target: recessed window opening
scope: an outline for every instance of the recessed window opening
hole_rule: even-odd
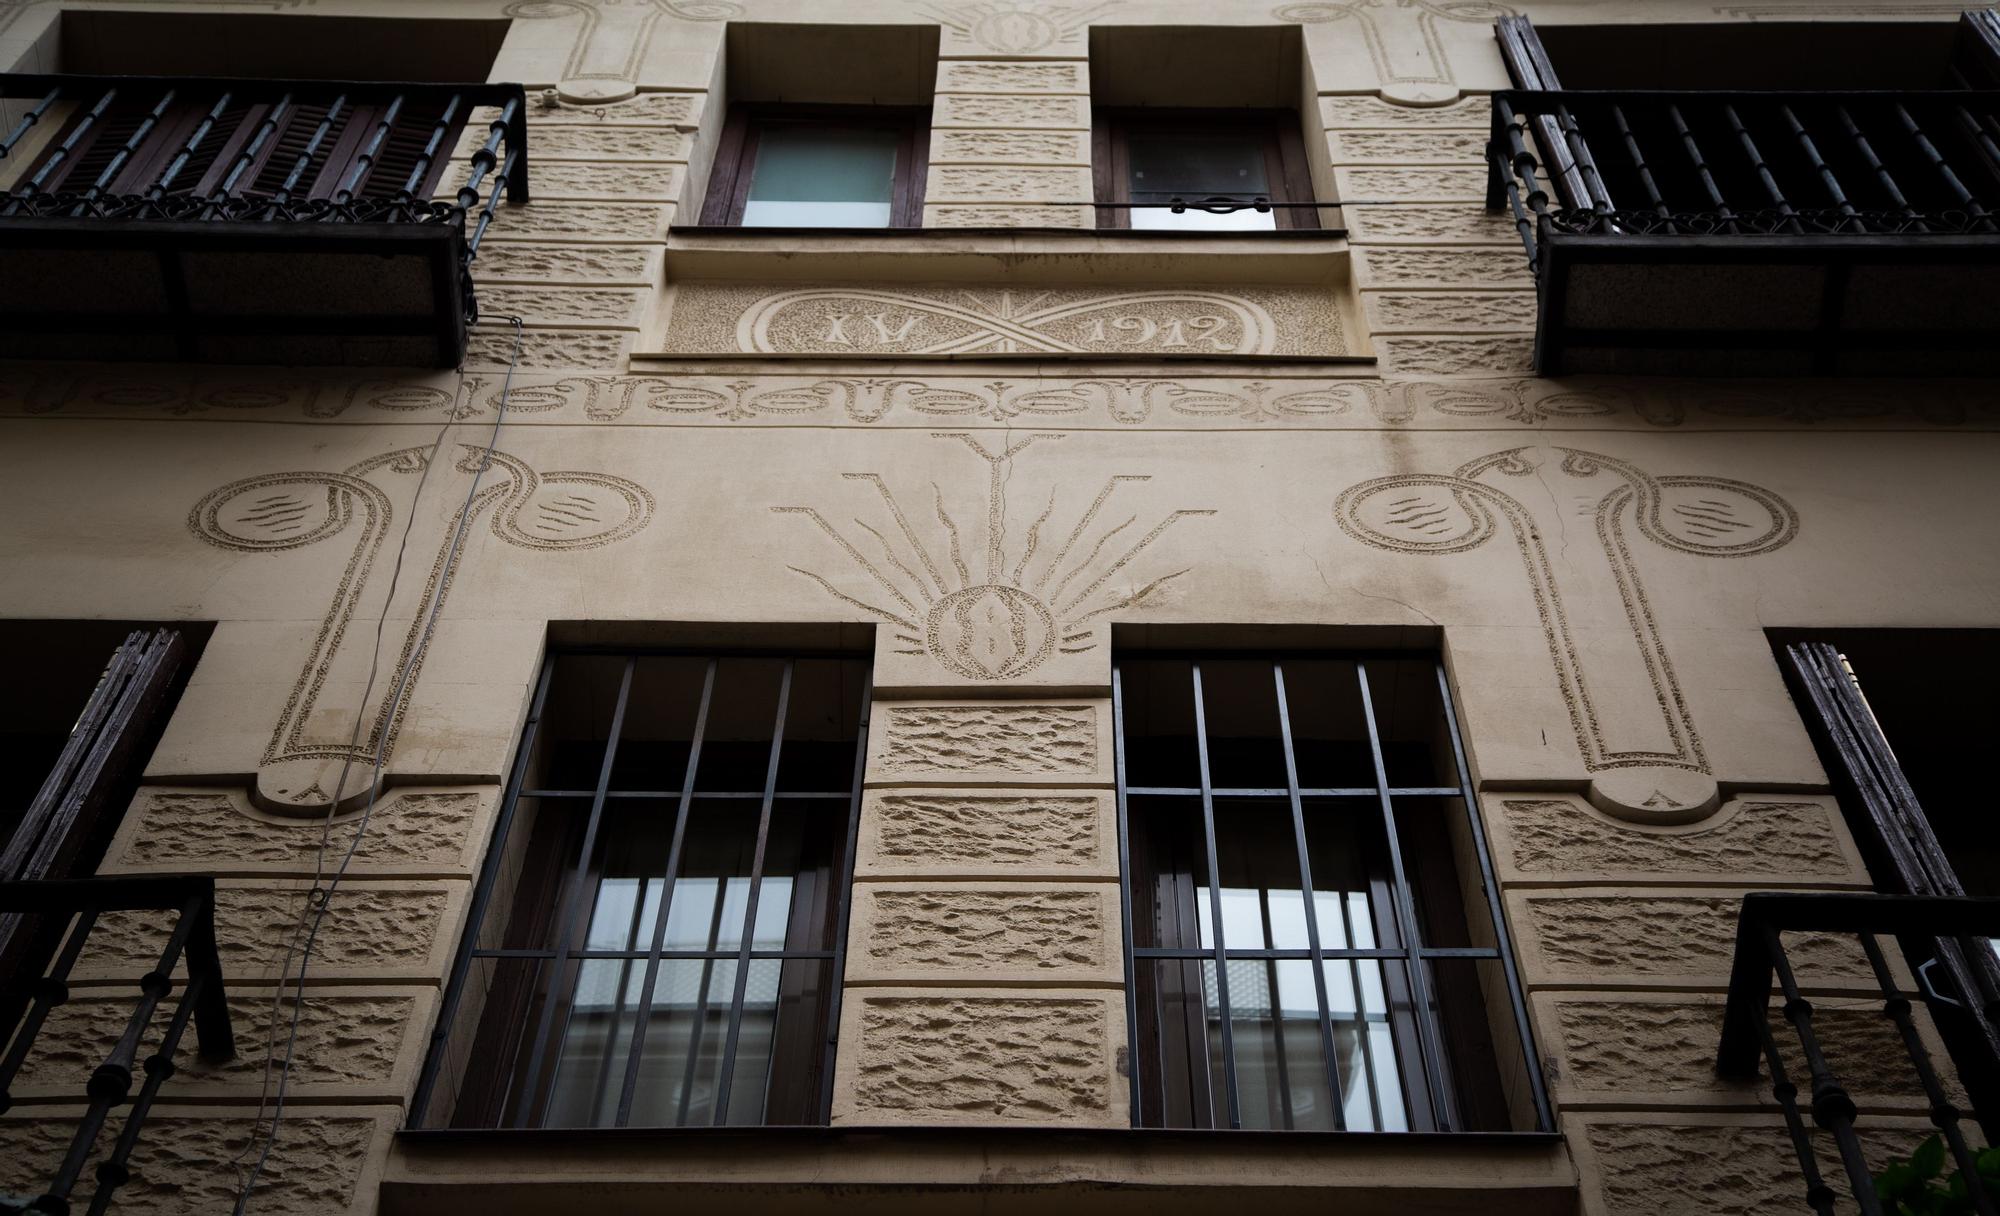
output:
[[[1525,1050],[1525,1008],[1503,940],[1437,662],[1433,657],[1139,653],[1120,654],[1113,677],[1121,762],[1120,827],[1128,851],[1134,1123],[1150,1127],[1373,1131],[1514,1130],[1545,1126],[1548,1118]]]
[[[550,660],[539,695],[543,710],[524,738],[529,760],[502,816],[495,873],[482,881],[483,921],[473,929],[441,1070],[451,1127],[648,1127],[824,1123],[831,1093],[830,1027],[835,1016],[857,794],[867,660],[842,654],[565,653]]]

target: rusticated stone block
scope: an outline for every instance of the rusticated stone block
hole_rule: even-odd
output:
[[[584,325],[637,329],[647,304],[647,293],[640,289],[599,288],[512,287],[482,285],[478,294],[482,313],[491,316],[521,315],[529,324]]]
[[[1533,293],[1505,292],[1471,293],[1370,291],[1361,295],[1371,330],[1376,333],[1455,333],[1485,331],[1533,331],[1536,324],[1536,299]]]
[[[1043,164],[1089,164],[1089,151],[1083,132],[1020,130],[942,130],[933,135],[930,152],[932,163]]]
[[[856,878],[892,876],[1116,877],[1115,824],[1108,795],[1100,791],[1041,791],[999,794],[915,789],[890,793],[870,790],[863,802],[856,866]]]
[[[1041,993],[985,989],[944,993],[922,990],[858,990],[843,1006],[833,1120],[836,1124],[922,1124],[1127,1126],[1126,1084],[1115,1072],[1115,1048],[1123,1036],[1122,993],[1069,991]]]
[[[539,97],[531,98],[528,114],[529,125],[534,131],[553,126],[578,126],[593,127],[611,125],[670,126],[693,127],[698,121],[706,95],[698,93],[642,93],[622,102],[577,104],[561,102],[553,108],[546,107]],[[483,107],[472,112],[469,125],[483,131],[499,115],[496,107]],[[531,144],[540,138],[531,134]]]
[[[299,1013],[288,1091],[300,1098],[336,1096],[361,1101],[400,1102],[417,1067],[417,1046],[434,995],[429,989],[313,989]],[[135,985],[74,990],[69,1001],[50,1010],[11,1090],[17,1102],[84,1102],[86,1083],[124,1031],[138,993]],[[264,1074],[266,1033],[273,1016],[272,995],[233,987],[228,1004],[239,1051],[231,1061],[211,1062],[199,1058],[192,1029],[183,1039],[175,1058],[177,1072],[162,1090],[163,1100],[255,1096]],[[170,1017],[171,1000],[154,1014],[140,1056],[153,1054]],[[292,1027],[293,1007],[289,997],[277,1006],[279,1054]]]
[[[1056,62],[962,61],[940,62],[936,92],[941,93],[966,93],[1087,94],[1089,90],[1087,64],[1078,61]]]
[[[1552,1029],[1559,1048],[1555,1065],[1558,1101],[1565,1107],[1630,1108],[1669,1105],[1773,1106],[1768,1075],[1742,1082],[1723,1080],[1714,1071],[1725,1000],[1721,994],[1598,997],[1575,994],[1536,994],[1542,1024]],[[1927,1101],[1895,1027],[1883,1017],[1879,999],[1854,1003],[1830,997],[1815,1001],[1813,1029],[1842,1083],[1866,1110],[1922,1111]],[[1808,1075],[1794,1034],[1774,1005],[1770,1022],[1788,1073],[1797,1080]],[[1935,1061],[1948,1059],[1919,1008],[1918,1015]]]
[[[1593,1216],[1766,1216],[1804,1208],[1805,1181],[1784,1125],[1774,1115],[1759,1119],[1664,1115],[1609,1118],[1578,1125],[1570,1140],[1581,1151],[1579,1165],[1585,1188],[1585,1211]],[[1874,1169],[1915,1147],[1931,1129],[1915,1120],[1873,1122],[1860,1129],[1864,1154]],[[1827,1182],[1837,1192],[1836,1211],[1852,1211],[1838,1154],[1830,1136],[1817,1132],[1815,1150]]]
[[[649,285],[656,275],[657,251],[631,246],[541,246],[503,242],[483,242],[476,264],[477,279],[482,291],[488,284],[527,282]]]
[[[468,886],[460,882],[384,883],[349,879],[329,899],[312,958],[311,977],[315,983],[406,978],[436,979],[447,967],[451,942],[447,922]],[[227,879],[217,886],[215,924],[222,971],[231,988],[273,982],[284,962],[287,945],[302,914],[309,883],[302,881],[272,884]],[[128,982],[155,965],[167,931],[154,913],[108,912],[99,917],[75,974],[79,980],[113,979]]]
[[[265,1163],[254,1194],[256,1212],[325,1216],[375,1209],[375,1195],[360,1193],[372,1159],[380,1155],[392,1130],[393,1108],[289,1110],[281,1127],[277,1147]],[[242,1111],[212,1112],[159,1106],[150,1114],[131,1159],[133,1179],[116,1192],[113,1210],[160,1216],[211,1216],[233,1210],[240,1176],[231,1163],[243,1152],[254,1122]],[[0,1194],[39,1195],[46,1187],[67,1148],[81,1110],[35,1108],[0,1120]],[[93,1179],[95,1164],[115,1142],[115,1131],[99,1135],[98,1150],[82,1176]]]
[[[1032,227],[1093,228],[1096,222],[1093,209],[1086,207],[983,205],[926,205],[925,227]]]
[[[934,127],[1052,128],[1088,130],[1090,126],[1088,98],[1065,96],[1007,96],[980,94],[939,94],[935,100]]]
[[[1445,106],[1415,107],[1393,104],[1371,96],[1327,96],[1320,99],[1321,118],[1328,128],[1416,128],[1486,130],[1490,128],[1491,100],[1482,96],[1469,96]]]
[[[1482,131],[1456,131],[1411,129],[1375,131],[1339,130],[1329,132],[1327,139],[1331,162],[1336,165],[1435,165],[1484,164],[1487,135]]]
[[[241,793],[152,787],[141,789],[122,822],[101,869],[106,872],[197,871],[221,875],[268,874],[311,875],[322,838],[322,824],[315,820],[274,816],[251,810]],[[483,842],[486,819],[498,790],[481,791],[394,791],[377,801],[367,833],[355,854],[350,872],[468,878]],[[338,859],[350,845],[359,815],[349,815],[335,822],[327,842],[328,855]]]
[[[482,255],[490,242],[520,240],[535,241],[564,240],[609,242],[662,241],[674,207],[666,205],[553,202],[501,207],[481,247]]]
[[[685,133],[664,127],[536,125],[529,137],[530,165],[571,160],[589,161],[682,162],[687,158],[690,137]],[[488,133],[484,127],[468,127],[460,142],[460,159],[467,158],[486,140]]]
[[[1376,338],[1375,345],[1381,372],[1386,376],[1519,376],[1533,374],[1533,334],[1526,333],[1516,336],[1481,337],[1386,335]]]
[[[630,332],[531,329],[526,331],[519,355],[518,367],[538,369],[567,368],[586,369],[623,368],[632,340]],[[465,366],[469,369],[503,369],[508,366],[513,350],[513,335],[510,329],[487,327],[472,333],[468,340]]]
[[[680,188],[680,169],[676,166],[661,166],[638,164],[604,164],[569,162],[551,162],[534,166],[531,189],[536,200],[609,200],[642,199],[664,202],[674,201]]]
[[[1531,987],[1726,989],[1729,977],[1743,892],[1694,889],[1667,894],[1648,891],[1584,888],[1559,891],[1510,891],[1507,896],[1518,940],[1524,977]],[[1785,944],[1802,986],[1842,988],[1865,982],[1872,992],[1873,981],[1858,944],[1852,938],[1815,934],[1786,934]]]
[[[966,704],[890,703],[879,712],[880,728],[871,732],[868,777],[871,784],[1096,784],[1106,779],[1102,769],[1110,747],[1102,737],[1101,702],[1056,705],[1005,703]]]
[[[996,165],[935,165],[930,169],[926,200],[942,202],[1035,201],[1074,202],[1091,198],[1092,188],[1089,169],[1084,167],[1043,168]]]
[[[1531,290],[1534,282],[1524,252],[1516,245],[1492,249],[1452,249],[1446,250],[1367,248],[1354,251],[1356,281],[1361,288],[1439,288],[1506,287]]]
[[[847,983],[1082,984],[1122,985],[1123,962],[1117,919],[1118,887],[1108,882],[1081,884],[978,883],[863,883],[856,887]]]
[[[1837,820],[1838,811],[1820,800],[1732,798],[1714,816],[1686,826],[1640,826],[1611,820],[1579,800],[1559,798],[1495,798],[1491,820],[1497,859],[1519,878],[1544,881],[1561,877],[1573,882],[1583,875],[1602,881],[1657,881],[1670,877],[1678,881],[1749,882],[1787,878],[1821,882],[1847,880],[1864,885],[1868,878]]]
[[[1386,167],[1335,167],[1336,184],[1342,198],[1394,200],[1400,202],[1460,202],[1483,203],[1486,189],[1486,170],[1477,164],[1469,167],[1406,166]]]
[[[1341,213],[1354,245],[1406,244],[1427,247],[1439,245],[1491,245],[1507,248],[1524,266],[1526,257],[1516,228],[1510,216],[1490,214],[1476,203],[1432,205],[1348,206]]]

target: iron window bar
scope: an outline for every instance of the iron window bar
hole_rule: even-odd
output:
[[[1426,963],[1440,958],[1496,962],[1504,978],[1538,1132],[1555,1127],[1512,948],[1443,663],[1431,658],[1457,785],[1445,787],[1392,786],[1382,750],[1382,720],[1369,689],[1370,659],[1411,659],[1407,653],[1220,651],[1205,653],[1161,650],[1114,660],[1112,675],[1115,786],[1127,1017],[1127,1041],[1135,1057],[1127,1070],[1130,1108],[1135,1125],[1143,1125],[1143,1078],[1137,978],[1140,962],[1179,961],[1213,965],[1227,1122],[1232,1131],[1243,1128],[1228,973],[1230,962],[1310,961],[1327,1091],[1336,1130],[1348,1130],[1326,975],[1328,961],[1347,962],[1351,970],[1367,959],[1405,963],[1416,1025],[1416,1047],[1437,1131],[1453,1131],[1438,1008],[1430,993]],[[1305,950],[1229,946],[1221,903],[1223,883],[1216,840],[1216,799],[1236,796],[1284,798],[1296,851],[1307,944]],[[1395,947],[1328,946],[1321,942],[1303,800],[1322,795],[1374,800],[1393,873],[1390,909],[1401,944]],[[1212,944],[1202,948],[1136,946],[1131,798],[1164,795],[1199,799]],[[1441,947],[1423,945],[1413,888],[1404,867],[1396,822],[1396,798],[1446,796],[1461,799],[1495,946]],[[1375,781],[1371,787],[1318,789],[1301,786],[1284,668],[1287,660],[1351,663]],[[1268,663],[1288,784],[1277,789],[1214,786],[1201,664],[1227,660]],[[1132,660],[1184,660],[1190,672],[1198,787],[1136,786],[1129,781],[1125,665]],[[1382,1088],[1373,1051],[1364,1042],[1359,1050],[1375,1130],[1383,1127]],[[1338,1015],[1343,1024],[1387,1019],[1391,1012],[1365,1009],[1361,973],[1353,971],[1354,1008]],[[1347,898],[1337,900],[1346,942],[1357,940]],[[1274,1016],[1279,1002],[1275,978],[1270,986]],[[1166,1086],[1164,1062],[1153,1062]],[[1267,901],[1259,899],[1261,914],[1269,920]]]
[[[701,963],[698,994],[673,1126],[686,1126],[695,1089],[693,1064],[701,1050],[714,973],[720,965],[733,966],[718,1076],[726,1080],[710,1100],[715,1126],[727,1124],[753,961],[809,962],[826,968],[825,1031],[819,1040],[821,1085],[813,1100],[821,1123],[829,1117],[852,877],[867,741],[870,690],[867,664],[861,661],[851,783],[846,790],[801,792],[778,789],[788,709],[797,665],[804,660],[857,660],[848,652],[626,650],[593,647],[549,652],[543,664],[426,1060],[411,1107],[410,1127],[443,1126],[430,1110],[476,961],[531,963],[546,973],[548,997],[521,1040],[527,1062],[517,1074],[528,1092],[508,1095],[498,1108],[496,1126],[541,1127],[555,1097],[557,1076],[542,1065],[565,1041],[585,963],[596,961],[644,964],[615,1090],[605,1078],[599,1088],[616,1094],[612,1126],[630,1127],[662,962]],[[759,947],[755,938],[774,810],[784,800],[841,803],[846,815],[832,877],[831,948]],[[653,922],[641,947],[606,949],[577,944],[591,867],[607,807],[622,797],[671,803],[672,824]],[[482,946],[478,942],[500,892],[504,857],[524,799],[589,800],[580,839],[547,947]],[[611,787],[639,661],[659,657],[699,658],[704,664],[681,787],[676,790],[618,790]],[[724,926],[724,884],[718,883],[706,949],[671,949],[666,936],[695,804],[705,799],[758,802],[747,899]],[[527,783],[560,658],[608,658],[619,662],[618,684],[592,790],[544,789]],[[762,790],[707,792],[697,789],[720,665],[730,659],[770,660],[783,664]],[[622,970],[616,984],[621,1014],[632,977]],[[651,897],[634,899],[635,927]],[[736,946],[720,944],[732,926],[740,935]],[[566,1012],[556,1013],[564,992],[570,996]]]
[[[1961,1126],[1964,1115],[1945,1087],[1914,1017],[1912,995],[1903,990],[1877,938],[1883,936],[1968,950],[1991,949],[1983,939],[2000,938],[2000,899],[1987,898],[1829,893],[1754,892],[1743,897],[1716,1069],[1723,1077],[1748,1081],[1758,1078],[1760,1063],[1766,1067],[1805,1183],[1805,1205],[1820,1216],[1835,1213],[1838,1195],[1826,1182],[1799,1100],[1800,1086],[1791,1078],[1770,1021],[1773,980],[1782,999],[1779,1011],[1792,1030],[1807,1073],[1807,1108],[1813,1124],[1831,1136],[1854,1203],[1863,1216],[1881,1216],[1885,1211],[1857,1130],[1858,1106],[1840,1079],[1813,1022],[1815,1011],[1783,942],[1786,932],[1836,934],[1857,939],[1882,1002],[1880,1013],[1893,1026],[1927,1102],[1927,1113],[1961,1176],[1974,1212],[1995,1216],[2000,1200],[1983,1181]],[[1929,1008],[1962,1004],[1967,994],[1946,995],[1926,982],[1927,965],[1917,965],[1918,997]]]
[[[136,1176],[132,1160],[149,1115],[162,1087],[176,1071],[175,1058],[189,1022],[194,1024],[199,1056],[214,1063],[234,1058],[235,1047],[215,938],[213,879],[205,876],[149,876],[0,882],[0,915],[60,917],[69,927],[49,964],[38,973],[10,976],[0,998],[11,1042],[0,1062],[0,1112],[12,1106],[11,1089],[51,1011],[71,999],[68,980],[102,914],[117,911],[166,912],[174,917],[154,966],[138,979],[139,993],[118,1039],[86,1081],[87,1105],[48,1186],[25,1210],[44,1213],[65,1213],[115,1106],[132,1103],[111,1149],[98,1162],[87,1211],[96,1216],[108,1210],[118,1190]],[[151,1056],[140,1062],[140,1047],[151,1040],[157,1008],[173,993],[175,969],[184,962],[188,976]],[[132,1092],[135,1070],[145,1074],[136,1096]]]
[[[2000,92],[1974,90],[1809,92],[1506,90],[1493,94],[1488,160],[1487,209],[1512,215],[1532,265],[1538,266],[1540,244],[1551,234],[1659,236],[2000,235],[2000,155],[1991,131],[2000,119]],[[1588,198],[1555,197],[1551,182],[1582,181]]]
[[[470,270],[502,199],[514,206],[529,202],[525,93],[520,84],[299,81],[239,78],[0,74],[0,98],[38,98],[0,141],[0,169],[23,156],[36,157],[0,195],[0,221],[98,220],[143,223],[191,222],[222,227],[286,224],[447,226],[463,238],[458,260],[467,325],[478,318]],[[476,107],[492,108],[486,136],[465,160],[454,191],[438,194],[445,147]],[[93,141],[117,137],[117,109],[128,100],[148,109],[86,184],[66,180],[88,163]],[[338,178],[308,190],[325,163],[322,156],[349,134],[349,121],[365,121],[366,133]],[[286,163],[279,135],[310,119],[320,111],[302,146]],[[170,119],[177,105],[192,103],[201,115],[182,137]],[[406,167],[388,158],[392,143],[420,135]],[[30,138],[44,123],[66,123],[46,145]],[[377,183],[377,167],[394,169],[393,179]],[[275,186],[257,183],[275,171],[285,174]],[[199,158],[208,162],[198,180],[189,167]]]

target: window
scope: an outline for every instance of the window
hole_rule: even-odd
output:
[[[1097,202],[1130,205],[1099,208],[1099,227],[1163,230],[1246,231],[1319,227],[1314,207],[1271,205],[1310,202],[1314,196],[1296,116],[1292,111],[1142,111],[1099,108],[1094,117],[1094,156]]]
[[[915,107],[740,106],[733,108],[723,134],[702,220],[711,226],[831,228],[921,227],[924,180],[928,167],[928,111]]]
[[[1495,932],[1499,911],[1437,660],[1427,657],[1181,655],[1141,652],[1119,656],[1112,685],[1118,733],[1120,832],[1129,860],[1127,901],[1134,1122],[1149,1127],[1378,1131],[1499,1131],[1550,1126],[1526,1032],[1525,1009],[1504,936]]]
[[[825,1122],[858,789],[867,661],[839,655],[580,653],[550,659],[522,743],[520,769],[504,809],[444,1018],[451,1038],[431,1062],[416,1118],[436,1083],[446,1086],[452,1127],[574,1127],[811,1124]]]

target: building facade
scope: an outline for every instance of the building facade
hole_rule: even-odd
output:
[[[1955,3],[879,0],[0,0],[0,313],[0,648],[18,673],[6,880],[10,936],[16,974],[0,1191],[171,1212],[1032,1210],[1744,1213],[1859,1209],[1850,1184],[1945,1130],[1946,1175],[1981,1146],[1992,974],[1991,849],[1969,767],[1987,731],[2000,575],[1991,312],[2000,42]],[[1931,897],[1927,906],[1802,898],[1875,892]]]

